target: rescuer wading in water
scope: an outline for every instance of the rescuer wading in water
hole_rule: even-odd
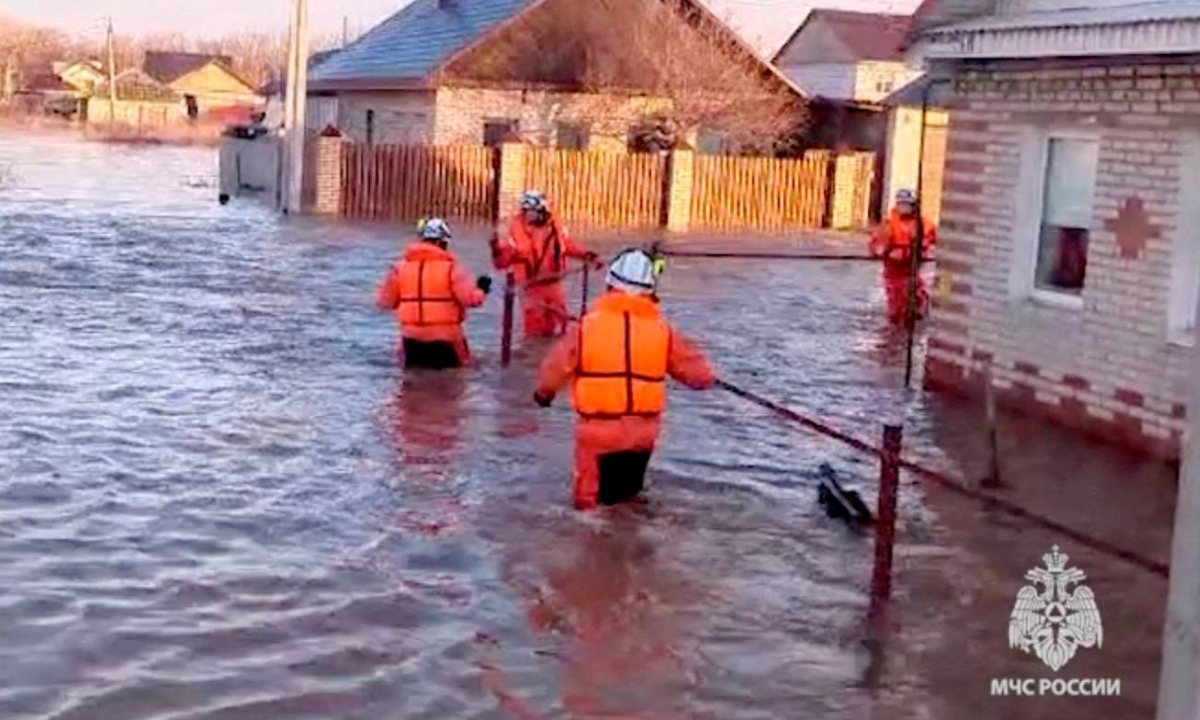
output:
[[[422,222],[419,231],[419,240],[410,245],[382,283],[377,293],[377,305],[382,309],[394,312],[400,327],[405,367],[420,367],[442,369],[464,366],[471,357],[462,325],[466,316],[466,309],[481,306],[491,286],[491,279],[484,275],[473,281],[468,271],[448,249],[451,232],[445,220],[434,218]]]
[[[612,263],[607,274],[607,290],[584,317],[551,350],[540,368],[534,400],[545,408],[568,382],[572,385],[573,407],[577,414],[574,483],[574,507],[587,510],[599,504],[614,504],[635,497],[643,487],[645,472],[660,433],[661,416],[666,407],[666,380],[668,376],[697,391],[715,385],[714,373],[704,355],[662,318],[656,295],[656,259],[638,248],[621,252]]]

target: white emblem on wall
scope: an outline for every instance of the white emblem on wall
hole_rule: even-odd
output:
[[[1044,568],[1038,567],[1029,571],[1025,577],[1030,583],[1019,591],[1010,617],[1009,630],[1010,647],[1033,653],[1056,673],[1076,655],[1077,648],[1099,648],[1102,644],[1103,631],[1100,613],[1091,589],[1081,584],[1087,576],[1076,568],[1067,568],[1068,557],[1055,546],[1050,554],[1043,555]]]

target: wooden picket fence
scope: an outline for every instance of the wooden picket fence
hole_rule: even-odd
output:
[[[469,220],[491,220],[495,209],[495,149],[478,146],[362,145],[348,144],[343,155],[342,182],[342,214],[354,218],[407,220],[434,215]]]
[[[752,229],[769,230],[791,228],[817,228],[822,226],[826,218],[829,183],[829,152],[813,151],[801,159],[786,159],[726,156],[697,156],[695,160],[690,220],[693,227],[711,229]]]
[[[655,154],[600,152],[529,148],[525,157],[525,186],[542,190],[552,201],[556,215],[573,225],[635,228],[660,226],[662,220],[663,187],[665,162],[662,156]]]

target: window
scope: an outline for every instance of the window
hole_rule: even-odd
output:
[[[365,115],[365,139],[367,144],[371,144],[374,142],[375,130],[375,111],[372,109],[367,109]]]
[[[882,94],[890,94],[894,89],[894,80],[879,80],[876,84],[876,92]]]
[[[556,124],[556,144],[559,149],[584,150],[588,148],[590,138],[588,129],[582,124],[560,122]]]
[[[1047,142],[1042,189],[1042,207],[1033,283],[1034,291],[1079,296],[1086,282],[1088,248],[1100,144],[1094,140],[1063,137],[1053,137]]]
[[[1181,149],[1182,169],[1180,181],[1180,216],[1173,240],[1170,289],[1168,312],[1168,337],[1173,342],[1181,344],[1194,344],[1196,336],[1198,307],[1200,309],[1200,135],[1192,135],[1185,140]]]
[[[516,138],[518,131],[518,121],[509,119],[487,120],[484,125],[484,144],[489,147],[498,147],[508,140]]]

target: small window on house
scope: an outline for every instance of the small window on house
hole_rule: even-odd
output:
[[[374,142],[375,134],[375,111],[372,109],[367,109],[365,115],[365,138],[367,144],[371,144]]]
[[[516,120],[506,119],[487,120],[484,125],[484,144],[489,147],[498,147],[511,138],[513,138],[517,135],[518,123]]]
[[[1085,284],[1089,239],[1099,151],[1099,144],[1093,140],[1066,138],[1050,138],[1047,149],[1043,191],[1043,203],[1033,288],[1042,291],[1079,296]]]
[[[586,150],[589,144],[590,136],[588,129],[582,124],[558,122],[556,126],[556,144],[560,149],[579,150]]]

